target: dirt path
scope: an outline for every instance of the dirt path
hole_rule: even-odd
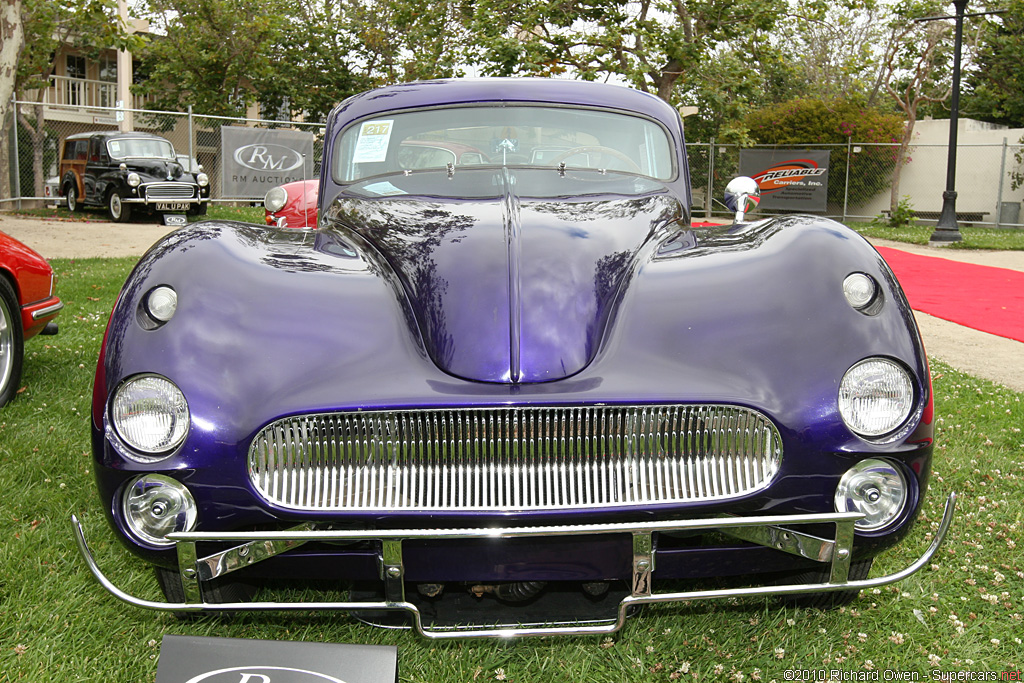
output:
[[[121,224],[92,220],[85,222],[27,218],[0,212],[0,229],[25,243],[47,258],[70,258],[140,256],[153,244],[172,229],[154,222]],[[957,325],[919,312],[915,313],[928,353],[965,372],[1000,383],[1016,391],[1024,392],[1024,344]],[[1024,252],[966,251],[917,246],[881,240],[877,244],[916,253],[972,263],[1024,271]]]
[[[0,212],[0,230],[18,239],[48,259],[59,258],[119,257],[140,256],[154,243],[173,229],[156,222],[114,223],[100,220],[76,221],[30,218]]]

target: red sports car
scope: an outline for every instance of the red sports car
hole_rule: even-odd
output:
[[[317,227],[318,213],[317,209],[319,178],[296,181],[272,188],[265,196],[266,224],[292,228],[313,228]]]
[[[64,305],[53,293],[53,272],[48,262],[37,253],[12,237],[0,232],[0,406],[5,405],[18,391],[22,370],[24,341],[38,334],[56,334],[57,326],[53,321]]]

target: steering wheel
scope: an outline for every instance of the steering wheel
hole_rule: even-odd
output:
[[[552,159],[550,163],[556,166],[570,157],[576,154],[586,153],[605,154],[614,157],[628,165],[626,170],[640,174],[643,173],[640,167],[629,157],[625,154],[615,149],[598,145],[592,145],[588,146],[578,146],[561,153]]]

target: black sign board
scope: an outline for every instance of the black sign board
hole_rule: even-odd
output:
[[[758,184],[761,191],[760,208],[768,210],[825,212],[827,208],[829,152],[817,150],[740,150],[739,175],[752,177]]]
[[[156,683],[397,683],[397,648],[390,646],[254,640],[167,635],[162,640]]]

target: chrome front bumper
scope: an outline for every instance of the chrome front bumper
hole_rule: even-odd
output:
[[[788,595],[866,589],[894,583],[907,578],[929,563],[946,537],[954,515],[956,495],[950,493],[940,525],[929,547],[917,560],[899,572],[867,580],[848,580],[854,534],[854,523],[863,516],[857,513],[739,517],[658,522],[516,528],[367,530],[314,530],[311,525],[282,532],[176,533],[169,536],[176,542],[181,576],[187,603],[169,603],[136,598],[118,588],[102,573],[92,555],[77,516],[72,519],[78,547],[95,578],[114,596],[134,606],[163,611],[188,612],[278,610],[405,611],[411,614],[414,631],[430,639],[475,638],[507,638],[523,636],[613,634],[622,628],[631,607],[647,604],[747,596]],[[498,539],[628,533],[633,540],[631,593],[619,602],[616,618],[601,622],[572,622],[524,625],[518,624],[479,627],[437,628],[424,625],[419,608],[406,600],[402,546],[404,540],[445,539]],[[384,601],[278,603],[274,602],[206,603],[201,598],[200,581],[216,578],[295,548],[310,541],[359,541],[379,541],[378,562],[385,595]],[[830,579],[825,583],[784,585],[658,593],[654,592],[652,582],[655,565],[653,533],[680,531],[716,531],[829,565]],[[236,542],[240,545],[204,558],[197,557],[196,542]],[[835,539],[822,539],[792,529],[807,524],[834,524]]]
[[[148,205],[159,204],[201,204],[210,202],[210,197],[170,198],[123,197],[122,202],[128,204],[144,204]]]

